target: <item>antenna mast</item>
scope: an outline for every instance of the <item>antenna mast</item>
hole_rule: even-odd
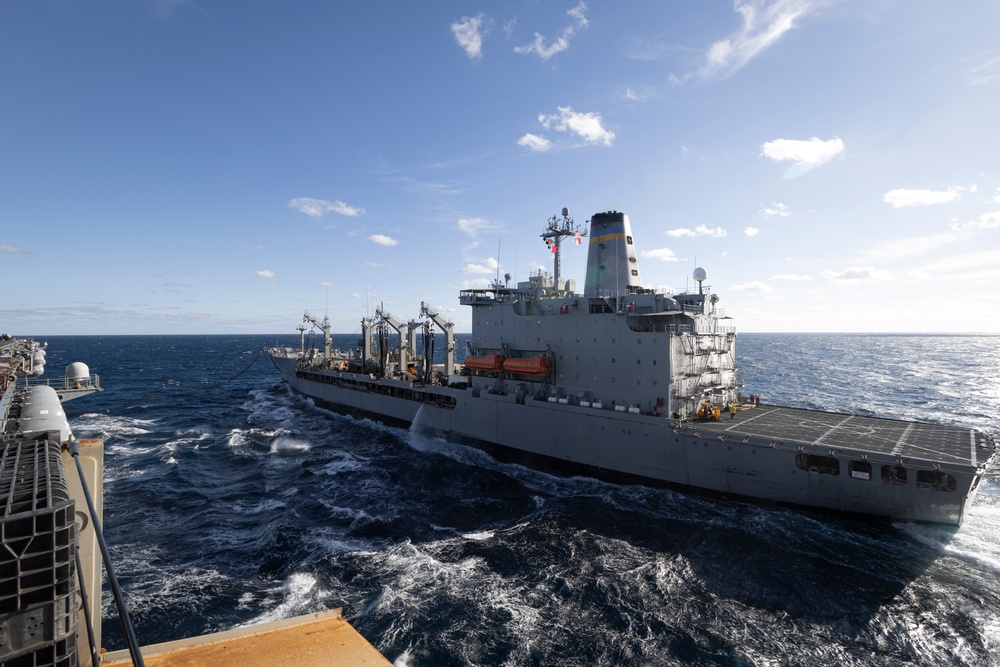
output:
[[[562,218],[555,216],[549,219],[545,231],[540,235],[554,254],[554,275],[555,289],[559,291],[563,289],[561,282],[561,242],[564,237],[574,236],[579,244],[581,238],[588,235],[587,228],[577,229],[573,220],[568,213],[568,208],[564,207],[562,211]]]

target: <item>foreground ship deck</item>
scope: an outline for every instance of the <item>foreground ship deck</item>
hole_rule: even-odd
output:
[[[594,214],[589,229],[577,228],[564,208],[562,219],[552,217],[541,236],[554,253],[555,278],[539,273],[514,286],[509,275],[485,289],[463,289],[458,301],[472,310],[472,329],[463,364],[458,364],[451,325],[422,303],[422,320],[399,322],[379,308],[376,319],[364,318],[359,349],[345,353],[332,350],[329,323],[303,318],[323,331],[324,349],[306,349],[304,334],[299,350],[271,350],[272,361],[293,389],[337,410],[365,413],[382,420],[414,424],[418,429],[540,467],[560,467],[610,479],[668,485],[767,501],[885,517],[960,525],[981,481],[997,454],[991,437],[971,429],[755,404],[741,395],[736,362],[736,332],[706,284],[707,273],[698,267],[693,274],[697,289],[675,293],[644,287],[639,276],[638,258],[628,217],[619,211]],[[563,239],[589,237],[585,290],[560,278],[559,248]],[[435,364],[432,324],[445,333],[444,364]],[[389,328],[398,332],[398,345],[392,348]]]

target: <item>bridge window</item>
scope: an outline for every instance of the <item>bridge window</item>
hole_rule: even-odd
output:
[[[955,477],[948,473],[937,470],[919,470],[917,473],[917,484],[918,488],[925,488],[942,491],[954,491],[957,486]]]
[[[840,475],[840,469],[839,460],[834,457],[806,453],[802,452],[797,455],[796,460],[796,465],[801,469],[810,472],[816,472],[821,474]]]
[[[883,465],[881,468],[881,478],[885,483],[896,484],[905,484],[907,481],[907,471],[903,466],[897,465]]]
[[[866,480],[870,480],[872,477],[872,465],[867,461],[849,461],[848,466],[850,476],[855,479]]]

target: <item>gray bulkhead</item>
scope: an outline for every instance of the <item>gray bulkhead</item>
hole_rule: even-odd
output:
[[[574,292],[572,280],[561,287],[539,274],[513,288],[500,287],[463,294],[462,304],[472,306],[472,344],[477,355],[494,354],[517,358],[548,356],[554,371],[547,379],[478,374],[472,384],[486,391],[515,392],[564,398],[572,404],[600,402],[605,409],[627,410],[666,417],[691,418],[702,400],[710,399],[721,406],[736,400],[735,331],[719,326],[714,309],[714,297],[700,293],[671,296],[642,286],[628,215],[618,212],[595,214],[591,220],[586,281],[583,295]]]

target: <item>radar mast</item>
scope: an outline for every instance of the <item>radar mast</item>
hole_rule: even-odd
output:
[[[563,291],[564,287],[561,282],[561,250],[562,240],[567,237],[574,237],[578,244],[582,243],[582,238],[589,234],[585,227],[577,229],[573,218],[568,215],[568,208],[564,207],[562,211],[562,217],[554,216],[548,220],[547,226],[541,236],[554,255],[554,283],[556,291]]]

